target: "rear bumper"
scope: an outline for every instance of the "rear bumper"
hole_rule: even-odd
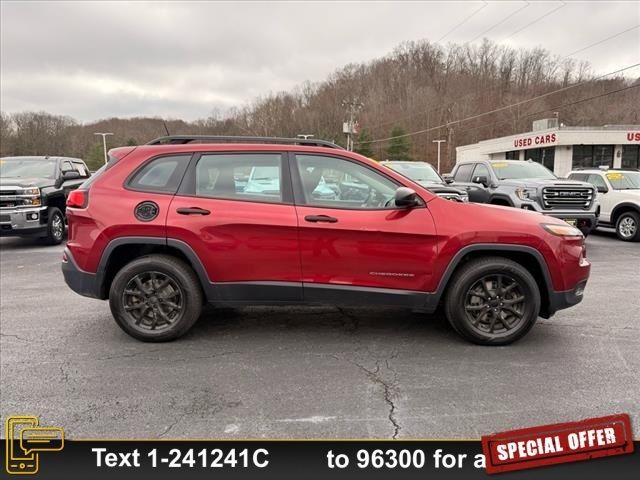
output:
[[[65,247],[63,255],[63,260],[61,266],[63,275],[66,283],[73,291],[83,296],[94,298],[100,298],[100,286],[96,275],[81,270],[77,265],[69,249]]]

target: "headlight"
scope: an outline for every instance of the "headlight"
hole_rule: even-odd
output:
[[[577,228],[567,224],[566,225],[556,224],[540,224],[545,230],[554,235],[564,237],[582,237],[583,235],[581,231]]]
[[[39,187],[30,187],[22,190],[22,195],[29,197],[23,199],[23,204],[26,205],[37,206],[41,205],[41,193]]]
[[[516,195],[519,199],[524,200],[530,199],[531,198],[535,196],[536,191],[535,189],[523,188],[517,188],[515,191]]]

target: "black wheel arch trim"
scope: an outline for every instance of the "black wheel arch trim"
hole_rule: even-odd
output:
[[[509,207],[514,207],[514,204],[509,197],[509,196],[501,194],[494,194],[496,195],[491,195],[486,203],[488,204],[492,204],[494,200],[499,200],[507,202]]]
[[[553,300],[554,294],[552,279],[546,261],[540,252],[532,247],[510,244],[488,244],[480,243],[465,246],[461,249],[453,256],[439,282],[437,290],[428,299],[427,306],[427,310],[435,310],[447,287],[453,274],[464,257],[470,253],[479,252],[489,252],[497,254],[504,251],[528,254],[534,258],[541,270],[546,290],[550,303],[545,315],[551,316],[558,309]]]
[[[275,296],[272,302],[265,298],[263,303],[286,303],[299,301],[291,288],[309,288],[319,292],[324,289],[336,292],[335,285],[317,285],[294,282],[212,282],[198,256],[188,244],[178,239],[159,237],[123,237],[113,240],[106,246],[101,257],[96,275],[96,284],[100,292],[99,298],[105,298],[104,285],[105,275],[111,254],[119,246],[131,244],[148,244],[172,247],[178,249],[189,261],[200,281],[208,302],[233,302],[234,293],[246,292],[248,296],[238,299],[238,303],[253,303],[250,298],[257,290],[269,288]],[[489,252],[497,254],[504,251],[528,254],[535,259],[542,273],[549,304],[543,316],[550,316],[563,306],[563,302],[558,301],[566,292],[554,292],[551,276],[546,262],[541,253],[532,247],[510,244],[486,244],[482,243],[465,246],[456,253],[448,264],[435,292],[424,292],[389,289],[371,289],[355,286],[341,286],[345,294],[347,290],[371,294],[382,293],[396,299],[390,303],[397,305],[403,302],[397,299],[406,298],[409,307],[417,307],[424,301],[422,307],[428,312],[435,312],[455,270],[466,255],[476,252]],[[335,295],[327,294],[323,299],[331,300]]]
[[[611,224],[615,225],[619,217],[623,213],[618,213],[622,210],[625,211],[630,210],[634,211],[640,215],[640,206],[634,203],[628,202],[624,202],[615,206],[610,215]]]

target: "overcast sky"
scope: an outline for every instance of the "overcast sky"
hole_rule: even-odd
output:
[[[564,56],[640,24],[640,2],[503,1],[483,2],[165,2],[46,2],[1,0],[1,104],[2,111],[42,110],[71,116],[83,122],[107,117],[144,115],[191,119],[208,117],[215,108],[222,110],[245,104],[257,96],[291,88],[305,81],[317,82],[349,62],[359,62],[386,55],[402,41],[425,39],[432,41],[465,43],[483,35],[494,41],[518,47],[542,47]],[[604,73],[640,62],[640,28],[636,28],[577,54],[576,58],[590,61],[595,73]],[[640,76],[640,68],[625,72],[632,76]]]

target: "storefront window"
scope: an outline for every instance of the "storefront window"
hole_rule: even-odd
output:
[[[510,151],[506,152],[505,157],[505,159],[510,160],[519,160],[519,158],[520,152],[517,150],[513,151]]]
[[[624,145],[622,148],[622,157],[621,168],[629,168],[640,169],[640,146],[636,145]]]
[[[530,159],[538,163],[540,163],[547,168],[552,171],[554,171],[555,147],[550,147],[546,148],[542,148],[527,150],[525,152],[525,161]]]
[[[602,166],[606,166],[613,167],[613,145],[574,145],[573,149],[572,168],[592,168]]]

